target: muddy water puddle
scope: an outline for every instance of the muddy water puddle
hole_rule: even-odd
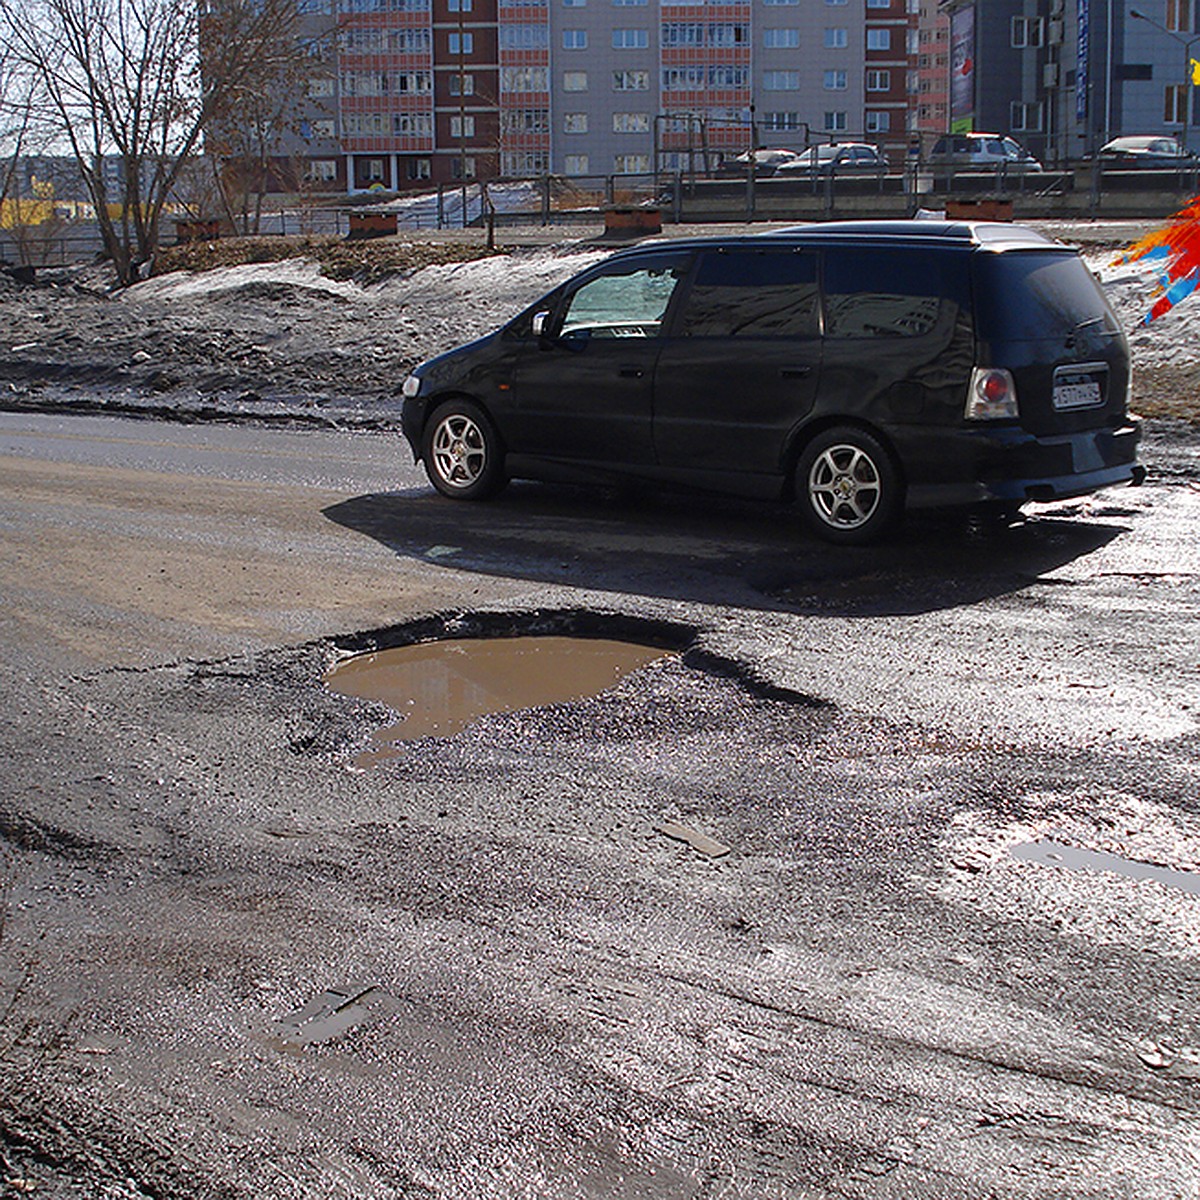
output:
[[[400,714],[400,720],[371,734],[374,747],[355,759],[358,766],[366,766],[395,754],[392,745],[428,736],[448,737],[483,716],[591,698],[610,688],[631,672],[668,654],[660,648],[613,640],[548,636],[445,640],[358,655],[337,665],[326,676],[327,687],[340,694],[383,703]]]
[[[1107,872],[1138,880],[1151,880],[1195,894],[1200,894],[1200,873],[1173,869],[1124,858],[1110,853],[1080,849],[1049,839],[1015,846],[1010,853],[1017,859],[1076,871]]]

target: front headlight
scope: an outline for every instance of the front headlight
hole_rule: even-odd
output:
[[[402,393],[405,398],[416,398],[419,394],[422,381],[420,376],[416,374],[409,374],[406,378],[402,386]]]

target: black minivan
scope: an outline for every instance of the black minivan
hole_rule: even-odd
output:
[[[1020,226],[982,221],[832,222],[755,235],[650,242],[619,252],[573,277],[496,332],[419,365],[404,382],[403,432],[436,488],[449,497],[481,500],[513,477],[602,482],[632,478],[797,503],[810,529],[831,542],[862,544],[886,534],[907,507],[980,506],[1012,513],[1023,503],[1073,496],[1144,477],[1134,455],[1140,428],[1127,414],[1130,350],[1119,323],[1077,251]]]

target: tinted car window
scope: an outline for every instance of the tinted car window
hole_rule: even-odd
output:
[[[898,338],[926,336],[938,329],[953,328],[962,312],[970,309],[966,256],[901,249],[882,253],[877,250],[845,249],[825,254],[826,336],[836,338]]]
[[[1097,328],[1117,333],[1119,326],[1097,282],[1082,260],[1074,253],[1014,252],[977,255],[977,311],[981,335],[991,340],[1024,340],[1063,335],[1081,323],[1095,322]],[[1014,296],[1020,296],[1020,303],[1013,303]]]
[[[815,255],[790,252],[735,251],[705,253],[700,260],[698,271],[685,301],[680,324],[681,334],[694,337],[815,337],[818,333],[818,296]]]
[[[568,298],[561,330],[562,336],[625,337],[653,337],[659,334],[662,321],[682,272],[682,260],[669,260],[664,262],[619,264],[586,282]]]

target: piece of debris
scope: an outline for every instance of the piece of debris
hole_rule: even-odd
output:
[[[330,1040],[365,1020],[371,1013],[363,1002],[370,994],[383,991],[376,983],[347,985],[330,989],[276,1023],[272,1030],[283,1042],[294,1045],[306,1045]]]
[[[1163,1047],[1153,1043],[1144,1043],[1138,1051],[1138,1057],[1144,1065],[1154,1070],[1162,1070],[1170,1067],[1174,1061],[1174,1056],[1166,1052]]]
[[[730,853],[730,848],[700,832],[675,822],[661,822],[654,826],[655,831],[669,838],[687,843],[699,853],[712,858],[725,856]]]

